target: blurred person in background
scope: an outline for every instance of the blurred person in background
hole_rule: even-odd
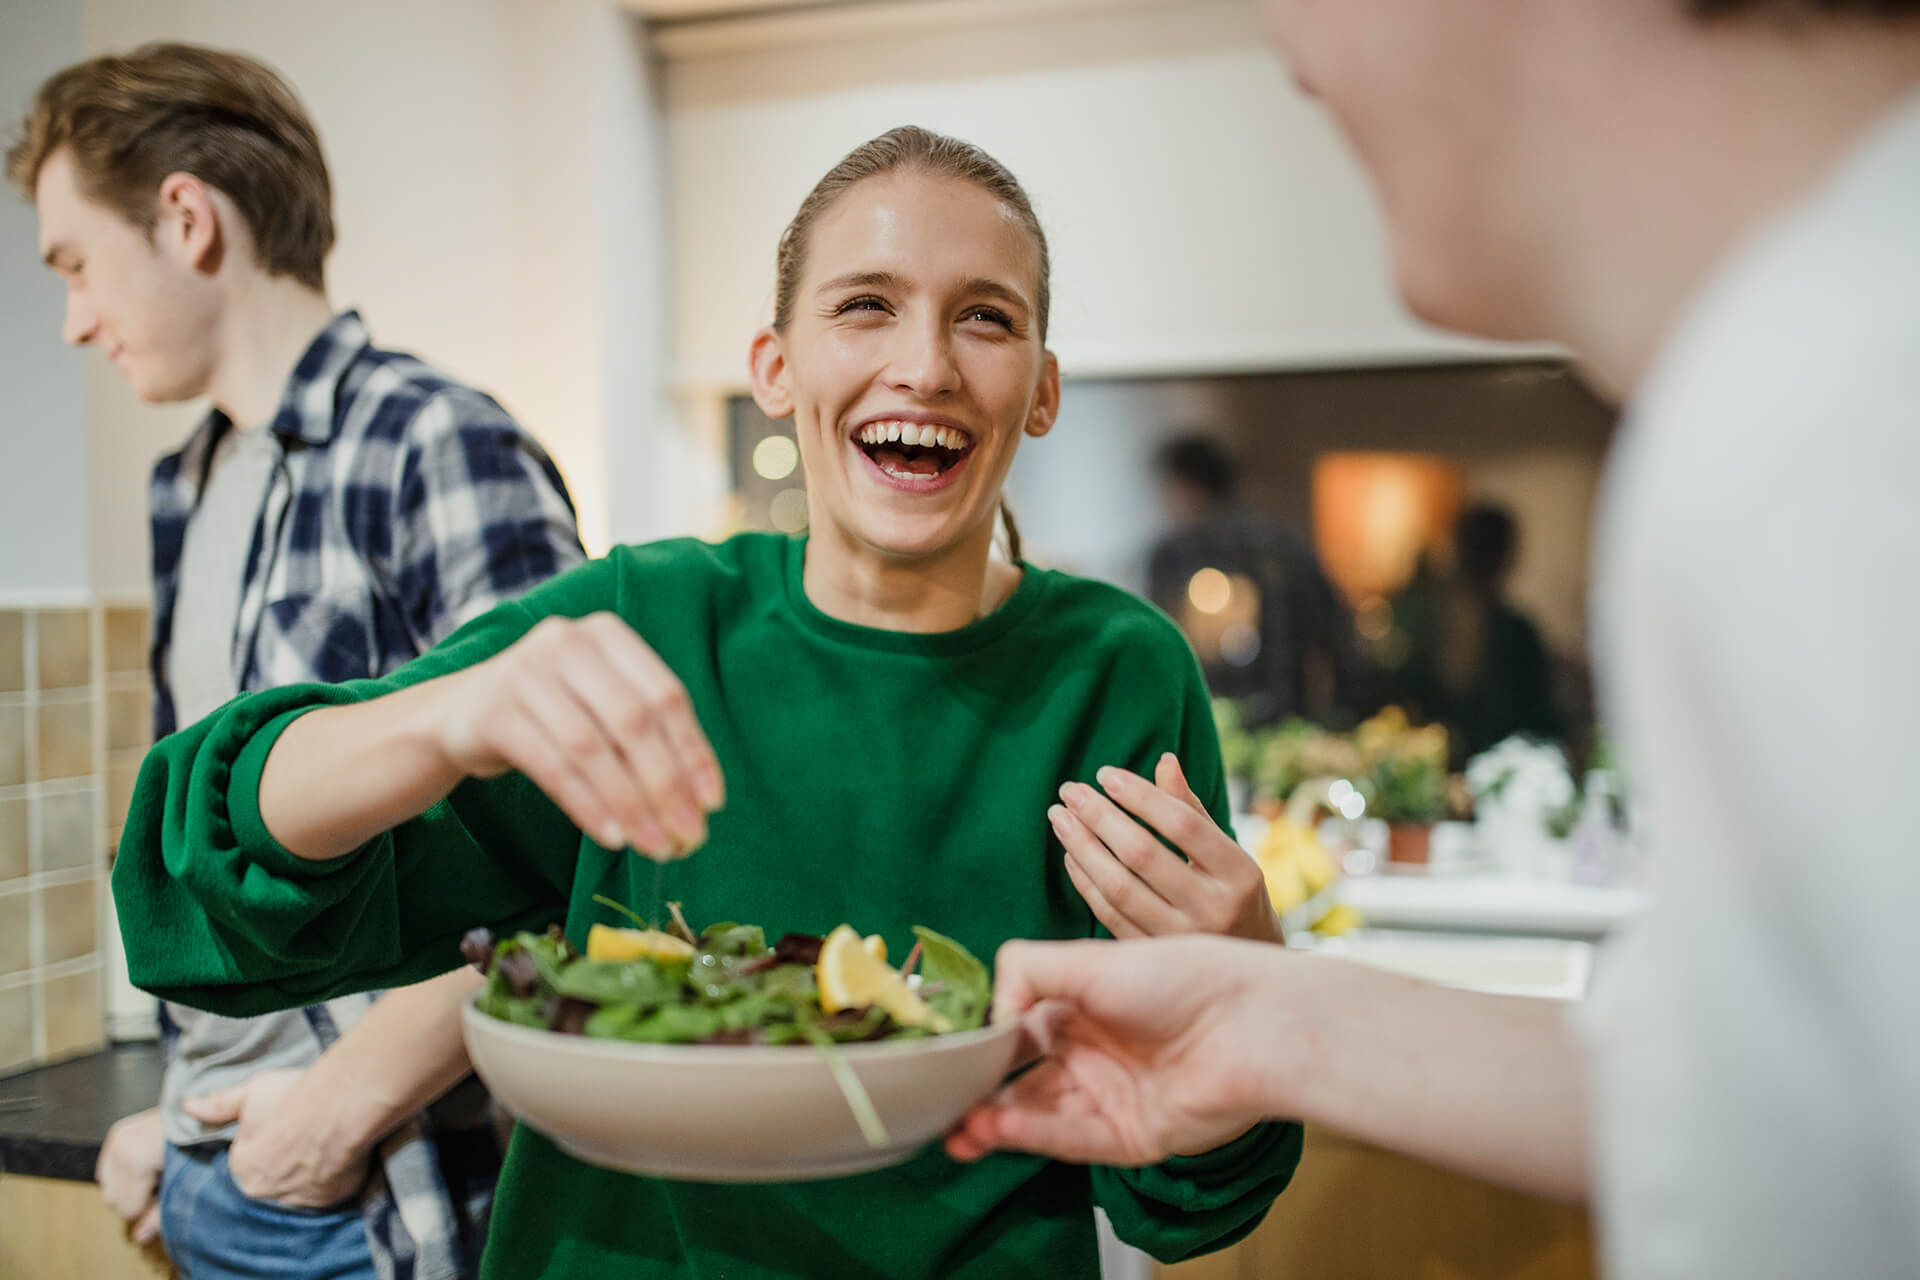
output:
[[[43,84],[8,155],[8,176],[37,206],[42,256],[67,285],[66,339],[99,348],[146,402],[209,399],[212,407],[179,451],[160,460],[151,479],[154,611],[152,667],[156,740],[198,720],[242,692],[294,682],[378,677],[422,652],[460,624],[584,558],[565,485],[544,452],[496,402],[408,356],[374,348],[357,312],[335,312],[324,291],[324,264],[334,240],[330,181],[318,136],[293,92],[272,70],[247,56],[160,43],[69,67]],[[469,1073],[458,1009],[479,976],[457,973],[380,997],[359,996],[262,1018],[224,1018],[174,1005],[162,1009],[167,1064],[160,1107],[122,1120],[107,1137],[97,1172],[104,1195],[143,1244],[158,1234],[188,1277],[440,1278],[475,1273],[501,1156],[486,1095]]]
[[[1371,173],[1385,211],[1401,293],[1426,321],[1492,337],[1561,340],[1630,406],[1607,476],[1598,542],[1595,651],[1605,717],[1650,814],[1651,906],[1606,947],[1585,1006],[1455,991],[1275,947],[1198,939],[1009,946],[999,957],[997,1010],[1045,1004],[1031,1025],[1052,1054],[949,1140],[962,1157],[1005,1146],[1112,1163],[1151,1159],[1265,1116],[1296,1117],[1512,1185],[1596,1204],[1607,1271],[1637,1280],[1835,1277],[1906,1280],[1920,1268],[1920,992],[1910,976],[1920,877],[1911,807],[1920,605],[1906,585],[1920,551],[1920,36],[1919,0],[1264,0],[1268,30],[1302,87],[1324,101]]]
[[[1182,625],[1199,654],[1210,691],[1237,700],[1249,724],[1265,725],[1297,716],[1323,721],[1333,717],[1349,653],[1347,616],[1309,543],[1303,537],[1245,508],[1237,499],[1237,465],[1231,454],[1211,436],[1195,433],[1172,439],[1156,452],[1155,467],[1172,529],[1151,548],[1148,569],[1149,598]]]
[[[1417,719],[1440,723],[1448,729],[1455,767],[1513,734],[1556,740],[1563,734],[1563,720],[1555,701],[1551,656],[1535,622],[1507,600],[1505,592],[1520,547],[1517,522],[1505,506],[1482,502],[1467,507],[1454,522],[1451,570],[1434,570],[1426,560],[1414,582],[1391,601],[1395,635],[1389,647],[1392,697]]]

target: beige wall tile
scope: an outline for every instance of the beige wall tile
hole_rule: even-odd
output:
[[[145,607],[109,607],[104,612],[105,635],[105,667],[108,672],[146,672],[148,668],[148,655],[150,631],[150,611]]]
[[[106,819],[109,829],[116,832],[123,826],[143,758],[138,755],[110,760],[108,767],[107,780]]]
[[[25,623],[23,610],[0,610],[0,692],[15,692],[25,689],[24,636]]]
[[[96,947],[95,885],[92,879],[81,883],[51,887],[40,890],[43,916],[43,946],[40,964],[48,965],[78,959],[93,953]]]
[[[18,785],[26,781],[26,730],[28,709],[20,705],[0,705],[0,786]]]
[[[0,883],[28,874],[29,847],[27,818],[29,805],[25,796],[0,799]]]
[[[95,850],[93,823],[94,788],[81,791],[41,795],[37,799],[40,828],[39,871],[55,871],[93,865]]]
[[[104,1016],[100,973],[96,971],[46,981],[42,994],[42,1005],[45,1022],[45,1057],[49,1062],[100,1048],[104,1040]]]
[[[37,778],[43,780],[85,777],[93,772],[93,749],[92,702],[81,700],[41,704],[36,709],[38,732]]]
[[[0,991],[0,1072],[29,1063],[32,1057],[32,1038],[36,989],[30,985]]]
[[[37,670],[37,688],[43,690],[86,688],[92,683],[92,649],[90,612],[85,609],[37,611],[32,617],[36,632]]]
[[[0,895],[0,975],[19,972],[31,967],[29,920],[31,896],[25,892]]]
[[[144,749],[152,743],[152,701],[149,687],[144,684],[138,687],[118,688],[107,692],[107,725],[109,750]]]

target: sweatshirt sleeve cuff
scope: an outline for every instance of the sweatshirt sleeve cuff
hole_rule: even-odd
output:
[[[1209,1206],[1219,1191],[1230,1189],[1238,1190],[1275,1174],[1277,1165],[1289,1176],[1299,1156],[1304,1136],[1299,1125],[1285,1122],[1263,1122],[1218,1148],[1192,1156],[1174,1157],[1140,1172],[1139,1190],[1165,1203],[1196,1210]]]
[[[308,859],[289,850],[272,835],[259,809],[259,797],[261,781],[268,757],[280,736],[293,721],[319,707],[308,706],[283,713],[268,720],[247,739],[234,760],[226,792],[229,819],[237,847],[246,851],[247,858],[276,876],[298,879],[320,879],[355,862],[365,847],[328,859]]]

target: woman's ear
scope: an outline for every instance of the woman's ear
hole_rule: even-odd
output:
[[[750,346],[749,367],[753,398],[760,409],[767,417],[778,420],[793,415],[794,407],[781,337],[771,326],[759,330]]]
[[[1050,350],[1044,353],[1045,366],[1038,389],[1025,426],[1025,433],[1036,438],[1046,435],[1053,427],[1059,411],[1061,391],[1058,360]]]

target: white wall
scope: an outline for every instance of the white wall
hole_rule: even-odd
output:
[[[671,304],[674,275],[665,114],[658,65],[642,27],[629,21],[622,28],[607,29],[595,56],[598,130],[593,164],[599,181],[596,270],[605,344],[606,481],[609,540],[638,543],[670,535],[715,532],[710,516],[730,486],[721,451],[722,425],[716,402],[691,400],[671,394],[673,335]]]
[[[1444,357],[1469,348],[1414,325],[1393,298],[1377,212],[1362,177],[1320,109],[1299,95],[1263,43],[1250,4],[1209,0],[1139,10],[998,21],[947,32],[863,34],[857,6],[832,20],[851,29],[830,43],[683,56],[670,66],[668,85],[676,257],[677,374],[684,385],[740,387],[747,336],[768,314],[774,242],[809,186],[850,147],[898,123],[915,122],[976,141],[1005,162],[1028,186],[1055,247],[1054,344],[1068,376],[1263,369]]]
[[[82,596],[88,587],[86,423],[81,359],[60,341],[64,289],[39,260],[36,219],[31,206],[10,190],[0,196],[0,381],[5,393],[4,418],[0,418],[0,598],[38,601]],[[83,48],[80,14],[62,0],[5,0],[0,16],[0,134],[10,144],[34,92],[49,71],[76,59]]]

